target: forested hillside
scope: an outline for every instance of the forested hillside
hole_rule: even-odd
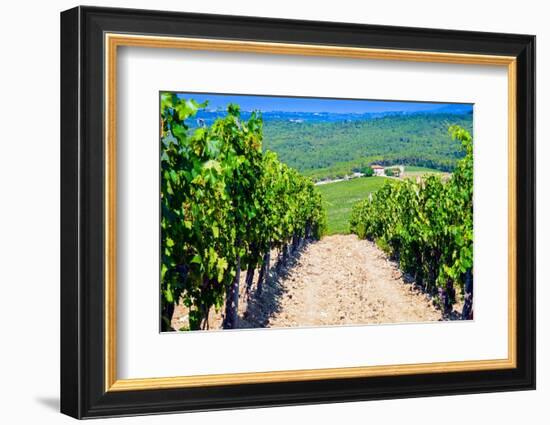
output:
[[[462,158],[463,153],[449,138],[448,131],[449,125],[458,125],[473,134],[473,113],[457,104],[456,107],[437,108],[430,112],[398,113],[393,112],[357,114],[349,113],[325,113],[269,111],[260,114],[264,124],[264,148],[276,152],[281,161],[300,172],[316,180],[342,177],[375,162],[381,165],[399,164],[426,167],[452,173],[458,159]],[[190,127],[207,126],[227,113],[222,110],[209,110],[205,109],[198,112],[195,122],[190,122]],[[243,111],[243,118],[248,119],[252,112]]]
[[[464,155],[459,146],[451,141],[448,134],[449,125],[459,125],[472,133],[472,114],[453,114],[428,113],[424,114],[392,115],[365,120],[349,120],[338,122],[316,122],[281,120],[266,121],[264,127],[264,148],[277,152],[283,162],[303,173],[317,179],[331,177],[336,177],[348,174],[364,165],[375,162],[385,165],[398,164],[422,166],[447,171],[453,171],[457,161]]]

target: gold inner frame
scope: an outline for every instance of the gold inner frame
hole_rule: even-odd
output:
[[[516,57],[485,55],[333,46],[189,38],[167,37],[105,33],[105,53],[105,236],[105,391],[122,391],[260,383],[400,375],[505,369],[515,368],[517,363],[516,352],[516,255],[517,251],[516,228],[516,86]],[[204,375],[166,377],[162,378],[118,379],[116,371],[117,354],[116,323],[116,207],[116,163],[117,49],[121,46],[239,52],[290,55],[317,56],[400,61],[502,66],[507,68],[508,76],[508,358],[504,359],[353,367]]]

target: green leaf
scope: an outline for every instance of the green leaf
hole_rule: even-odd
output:
[[[198,254],[196,254],[192,259],[190,262],[191,263],[202,264],[202,257]]]
[[[218,173],[221,173],[222,171],[221,167],[219,162],[215,160],[209,160],[205,162],[204,167],[205,169],[210,170],[214,170]]]

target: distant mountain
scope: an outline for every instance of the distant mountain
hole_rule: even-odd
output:
[[[307,112],[269,111],[261,112],[264,122],[275,121],[286,121],[298,124],[303,123],[342,122],[362,121],[369,120],[391,116],[401,116],[435,114],[454,114],[458,115],[471,114],[472,109],[471,105],[457,104],[441,106],[435,103],[433,109],[418,111],[387,111],[383,112],[351,113],[315,112]],[[209,126],[218,118],[224,117],[227,112],[219,109],[203,109],[198,112],[196,116],[196,123],[191,123],[192,126],[204,124]],[[241,111],[241,115],[244,119],[248,119],[253,111]]]
[[[432,111],[429,112],[435,113],[439,113],[460,114],[471,114],[472,112],[472,105],[468,104],[447,104],[447,105],[440,107],[436,108]]]

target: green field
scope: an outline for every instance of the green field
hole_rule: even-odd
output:
[[[428,175],[437,175],[444,178],[450,175],[450,173],[440,171],[440,170],[425,167],[409,166],[405,166],[405,170],[403,178],[415,179],[418,177],[422,177]]]
[[[358,201],[365,199],[369,193],[374,192],[381,188],[388,179],[384,177],[370,177],[366,178],[358,178],[347,181],[318,185],[318,188],[321,193],[328,217],[328,234],[350,234],[349,222],[352,206]]]
[[[405,166],[405,172],[419,172],[434,173],[438,173],[442,171],[440,171],[432,168],[415,166],[407,166],[409,165]]]

